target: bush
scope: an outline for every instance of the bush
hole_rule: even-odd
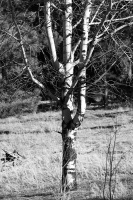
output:
[[[33,112],[32,104],[31,103],[32,99],[31,98],[27,100],[18,100],[11,103],[5,103],[5,102],[0,104],[0,118],[5,118],[9,116],[12,116],[20,114],[28,113]]]

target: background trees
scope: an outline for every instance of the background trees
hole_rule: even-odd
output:
[[[95,81],[104,73],[105,67],[110,68],[107,66],[113,65],[106,76],[112,81],[108,80],[109,91],[114,92],[112,88],[118,77],[117,82],[126,82],[123,84],[129,84],[129,79],[131,79],[132,73],[132,1],[125,1],[115,2],[114,0],[113,4],[112,11],[104,23],[104,26],[99,30],[99,34],[97,37],[98,43],[95,47],[93,54],[93,58],[91,58],[91,63],[88,62],[87,69],[88,76],[92,78],[87,79],[89,87],[87,89],[89,97],[93,93],[96,86]],[[26,52],[28,60],[34,71],[38,76],[40,81],[44,81],[41,74],[47,64],[50,64],[50,53],[48,49],[48,41],[46,35],[43,1],[39,1],[36,3],[33,1],[28,1],[16,1],[13,3],[16,14],[17,23],[21,26],[21,32],[23,36]],[[5,80],[20,74],[20,72],[23,67],[23,63],[21,51],[18,42],[13,38],[17,34],[12,23],[10,9],[7,1],[2,1],[1,6],[1,13],[0,11],[1,19],[1,52],[0,56],[1,64],[1,76]],[[62,18],[63,14],[61,10],[64,6],[56,0],[52,9],[52,25],[58,60],[61,62],[63,61],[63,53],[59,53],[63,51],[63,44],[62,40],[63,34],[63,22]],[[73,1],[73,18],[72,22],[74,27],[73,30],[73,41],[72,39],[73,47],[76,43],[78,45],[74,55],[76,60],[78,60],[80,49],[79,45],[82,33],[82,15],[84,8],[83,4],[79,1]],[[100,21],[104,15],[108,5],[108,2],[98,1],[100,2],[93,2],[93,9],[91,17],[89,35],[89,47],[92,43],[92,39],[94,38],[94,32],[98,27]],[[101,78],[99,84],[103,86],[103,93],[105,85]],[[29,78],[25,78],[25,87]],[[75,74],[77,70],[77,64],[75,67]],[[21,86],[16,82],[19,87]],[[114,87],[117,88],[118,84]]]

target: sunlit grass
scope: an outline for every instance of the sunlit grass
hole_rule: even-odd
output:
[[[15,148],[25,159],[13,166],[11,164],[2,168],[2,165],[0,165],[2,169],[0,173],[0,195],[6,196],[7,195],[12,195],[37,194],[52,193],[54,198],[58,199],[60,195],[61,179],[62,142],[61,134],[57,133],[61,131],[61,112],[47,112],[45,113],[31,114],[24,116],[6,118],[0,120],[0,157],[3,153],[2,149],[12,152]],[[114,178],[116,183],[115,188],[115,198],[119,199],[127,197],[132,195],[132,188],[133,178],[132,174],[133,170],[132,168],[133,164],[133,142],[132,131],[133,127],[132,122],[133,115],[132,112],[119,111],[117,110],[101,111],[103,110],[91,111],[87,111],[83,124],[78,131],[77,142],[77,147],[78,157],[77,161],[78,187],[77,192],[73,193],[78,199],[103,198],[103,189],[105,177],[106,165],[106,156],[110,138],[117,127],[117,136],[115,154],[115,159],[113,163],[114,167],[118,162],[122,154],[123,156],[117,168],[117,176]],[[106,197],[108,197],[108,181],[105,190]]]

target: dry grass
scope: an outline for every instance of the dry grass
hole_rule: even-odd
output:
[[[9,151],[17,150],[20,154],[25,156],[26,158],[15,164],[15,166],[7,165],[3,167],[1,163],[0,182],[0,198],[5,200],[10,199],[18,200],[25,199],[33,199],[37,200],[44,199],[54,199],[58,200],[60,196],[61,166],[62,144],[61,135],[57,132],[61,130],[61,112],[45,112],[47,113],[31,114],[25,116],[11,117],[0,120],[0,156],[1,158],[3,153],[2,149]],[[117,172],[115,177],[113,177],[113,183],[115,187],[115,193],[114,195],[115,199],[133,199],[133,139],[132,135],[133,123],[133,116],[132,111],[129,111],[122,109],[104,110],[94,110],[96,111],[88,110],[86,113],[85,119],[78,133],[77,141],[78,161],[77,159],[78,177],[78,183],[79,187],[77,191],[72,193],[70,199],[86,200],[89,199],[103,199],[103,192],[105,176],[105,172],[110,169],[106,169],[106,156],[110,139],[113,135],[115,130],[117,129],[117,135],[116,144],[113,163],[113,167],[117,166]],[[109,176],[107,176],[107,182],[105,192],[107,198],[109,190],[108,185]]]

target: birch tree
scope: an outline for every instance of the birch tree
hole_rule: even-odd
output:
[[[86,93],[88,77],[86,77],[86,70],[92,63],[93,56],[96,46],[100,44],[100,42],[109,39],[113,39],[117,44],[116,37],[117,33],[124,29],[125,27],[133,25],[133,17],[132,12],[130,15],[126,14],[123,18],[121,14],[123,8],[129,7],[133,3],[129,0],[122,1],[108,0],[107,1],[103,0],[98,1],[92,0],[81,0],[83,1],[75,0],[68,0],[58,1],[47,0],[33,1],[32,4],[43,3],[44,13],[44,18],[45,22],[44,24],[47,36],[52,63],[52,65],[58,72],[62,81],[62,90],[60,96],[55,96],[48,87],[38,80],[37,80],[32,71],[32,67],[29,64],[24,45],[24,42],[21,30],[21,26],[17,22],[17,20],[12,2],[12,0],[8,0],[14,25],[18,35],[13,37],[20,45],[25,66],[22,70],[28,72],[33,82],[37,84],[44,92],[46,91],[49,96],[61,104],[62,110],[62,145],[63,149],[62,164],[62,190],[63,192],[77,189],[76,162],[77,158],[76,147],[76,139],[77,131],[81,124],[84,118],[86,107]],[[53,32],[53,10],[55,10],[61,14],[62,18],[58,21],[63,23],[62,30],[63,46],[63,61],[59,63]],[[77,109],[75,114],[73,105],[74,101],[73,95],[76,85],[78,89],[78,100]],[[95,80],[95,84],[99,83],[105,76],[107,72],[105,69],[104,73]],[[77,14],[76,8],[78,12],[77,22],[74,15]],[[78,71],[75,76],[74,71],[77,66]],[[78,31],[77,37],[75,36],[78,29],[79,26],[80,30],[80,34]]]
[[[58,63],[54,41],[52,32],[51,13],[51,6],[53,6],[53,1],[46,1],[45,7],[46,23],[46,27],[49,44],[51,51],[51,55],[55,66],[57,66],[63,75],[62,101],[62,129],[63,151],[62,176],[62,189],[66,191],[70,189],[70,190],[75,189],[77,185],[76,176],[76,160],[77,156],[76,151],[76,141],[77,129],[81,124],[83,120],[86,108],[86,103],[85,99],[86,91],[86,66],[90,63],[93,52],[95,48],[99,41],[106,37],[109,37],[109,34],[113,35],[115,31],[119,30],[115,28],[114,32],[109,33],[110,29],[111,21],[116,21],[115,16],[118,11],[111,14],[112,8],[120,3],[110,0],[106,2],[102,1],[98,4],[97,9],[94,9],[95,1],[87,0],[80,3],[84,9],[83,15],[81,15],[81,19],[75,24],[72,26],[73,13],[72,6],[72,0],[65,0],[63,3],[64,10],[60,11],[63,12],[63,63]],[[77,42],[73,47],[72,38],[74,29],[79,23],[81,23],[82,31],[81,36]],[[78,82],[78,91],[79,89],[77,113],[73,116],[73,90]],[[102,12],[101,22],[95,22],[99,13],[100,9],[105,4],[105,10],[104,15]],[[97,29],[94,32],[91,39],[90,32],[90,28],[93,23],[98,23]],[[77,60],[74,59],[75,53],[79,45],[80,47],[79,59]],[[79,71],[76,79],[73,78],[74,74],[74,68],[77,64]],[[132,20],[129,24],[133,24]],[[107,20],[109,16],[110,20]],[[119,27],[120,30],[122,27]],[[132,18],[130,15],[130,19]]]

